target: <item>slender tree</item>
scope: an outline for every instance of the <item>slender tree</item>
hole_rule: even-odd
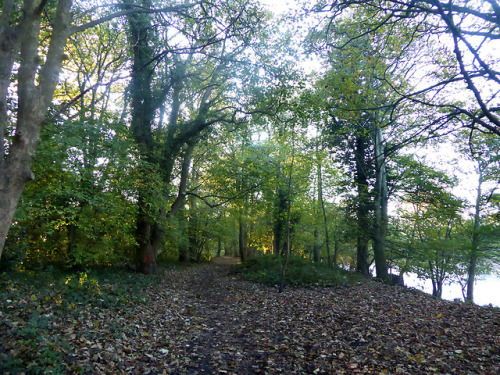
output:
[[[477,181],[475,189],[476,195],[473,205],[473,215],[470,242],[470,247],[467,258],[466,302],[474,302],[474,286],[477,270],[478,262],[483,260],[487,255],[485,251],[485,216],[491,203],[492,198],[499,186],[500,171],[499,164],[499,146],[498,137],[478,132],[469,132],[461,134],[462,151],[474,162],[474,169],[477,176]],[[464,145],[464,141],[468,144]]]

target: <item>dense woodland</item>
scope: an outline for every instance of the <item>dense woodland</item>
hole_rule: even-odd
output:
[[[373,264],[378,278],[388,281],[390,274],[413,272],[432,280],[434,296],[440,297],[444,280],[456,279],[463,285],[465,299],[472,301],[475,275],[491,271],[498,253],[499,203],[498,193],[500,132],[498,47],[500,8],[496,1],[321,1],[290,6],[290,11],[276,15],[258,1],[69,1],[4,1],[2,6],[0,25],[0,122],[1,126],[0,203],[2,261],[29,268],[59,266],[77,269],[128,264],[142,273],[157,273],[159,260],[199,261],[218,255],[234,255],[246,259],[270,253],[285,259],[293,255],[368,275]],[[464,167],[469,200],[456,196],[457,172]],[[457,157],[454,165],[436,164],[451,148]]]
[[[278,16],[256,1],[175,2],[149,1],[28,1],[4,0],[1,15],[0,117],[2,146],[0,200],[3,258],[29,268],[53,265],[77,268],[130,264],[143,273],[156,273],[158,261],[172,259],[195,263],[219,254],[250,258],[268,253],[285,258],[292,254],[369,275],[373,263],[378,279],[389,280],[389,274],[414,272],[433,281],[433,295],[440,297],[444,280],[455,279],[463,284],[465,297],[472,302],[474,276],[491,270],[498,248],[499,204],[498,196],[500,131],[498,46],[500,9],[496,1],[442,3],[438,1],[319,1],[315,4],[298,4]],[[470,200],[455,195],[456,171],[464,165]],[[432,160],[439,159],[451,148],[457,154],[455,165],[438,167]]]
[[[496,0],[386,0],[324,0],[291,2],[286,12],[255,0],[2,0],[0,7],[0,258],[2,294],[0,360],[3,372],[54,373],[116,373],[142,369],[144,373],[209,373],[218,369],[236,372],[330,373],[348,369],[352,373],[497,373],[500,354],[498,310],[433,300],[386,284],[401,284],[405,273],[432,280],[433,296],[439,299],[446,281],[461,283],[465,301],[474,302],[474,279],[498,268],[500,241],[500,66],[500,6]],[[278,290],[241,280],[222,265],[172,269],[166,264],[198,264],[220,256],[241,258],[249,279],[279,285]],[[113,269],[126,273],[120,280],[87,276]],[[313,290],[286,291],[287,285],[313,284]],[[235,325],[244,316],[253,326]],[[381,283],[363,283],[373,274]],[[393,334],[394,346],[385,339]]]

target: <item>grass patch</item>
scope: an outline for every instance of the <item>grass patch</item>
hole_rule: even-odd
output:
[[[323,263],[313,263],[308,260],[298,256],[290,256],[285,273],[285,281],[287,285],[298,286],[346,286],[356,284],[363,280],[363,276],[335,267],[329,267]],[[272,255],[264,255],[243,262],[239,267],[239,271],[244,279],[269,285],[278,285],[280,281],[282,263],[280,259]]]

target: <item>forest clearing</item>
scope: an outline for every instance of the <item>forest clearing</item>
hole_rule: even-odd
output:
[[[81,299],[58,294],[57,288],[37,295],[28,289],[23,291],[20,284],[7,283],[1,312],[0,363],[2,373],[161,374],[343,374],[497,374],[500,370],[500,309],[462,303],[436,300],[423,293],[374,281],[366,281],[354,286],[288,288],[280,294],[277,288],[243,280],[234,265],[218,265],[213,263],[162,272],[146,287],[139,274],[130,275],[129,288],[118,294],[117,289],[124,284],[84,281],[87,288]],[[130,289],[133,284],[142,289],[140,297]]]

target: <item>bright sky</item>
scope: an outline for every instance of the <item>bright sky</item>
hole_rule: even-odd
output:
[[[296,6],[296,1],[292,0],[259,0],[262,4],[266,6],[268,9],[277,14],[283,13],[289,9],[294,6]]]

